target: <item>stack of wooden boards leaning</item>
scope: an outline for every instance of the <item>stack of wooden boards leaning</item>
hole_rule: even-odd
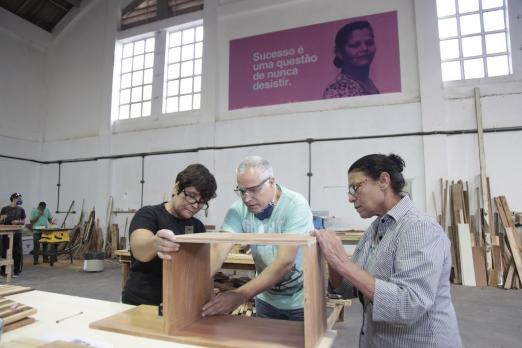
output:
[[[498,287],[506,289],[520,289],[522,285],[522,247],[520,235],[515,224],[516,218],[520,219],[520,214],[512,214],[505,196],[491,198],[488,178],[486,192],[480,193],[478,186],[471,193],[467,182],[459,181],[450,183],[441,179],[440,184],[441,209],[437,213],[439,222],[448,235],[452,245],[452,282],[459,285],[484,287],[489,286]],[[438,208],[435,193],[433,195],[434,206]],[[475,214],[471,214],[470,206],[476,207]]]

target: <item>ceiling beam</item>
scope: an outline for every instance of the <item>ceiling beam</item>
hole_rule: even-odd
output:
[[[64,0],[68,3],[75,7],[80,7],[81,0]]]
[[[122,13],[122,17],[123,16],[134,10],[134,9],[142,3],[145,1],[143,0],[133,0],[123,9]]]

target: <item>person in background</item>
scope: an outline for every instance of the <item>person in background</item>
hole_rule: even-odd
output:
[[[337,33],[335,39],[335,57],[333,62],[336,67],[341,69],[340,73],[336,76],[335,80],[331,82],[323,92],[323,99],[379,94],[379,91],[369,76],[370,74],[370,67],[375,55],[376,48],[373,29],[368,21],[357,21],[344,25]]]
[[[33,264],[37,266],[38,262],[40,250],[39,247],[39,241],[42,235],[41,231],[38,229],[49,227],[49,224],[54,224],[53,218],[50,211],[46,206],[46,203],[42,201],[38,205],[38,207],[32,209],[30,221],[33,232]],[[43,243],[42,252],[45,252],[47,249],[47,244]],[[43,258],[43,262],[49,262],[48,257],[44,255]]]
[[[237,187],[235,191],[241,199],[236,201],[227,212],[221,231],[239,233],[271,233],[308,235],[313,228],[313,217],[308,203],[303,196],[276,183],[272,167],[268,161],[258,156],[245,157],[236,170]],[[202,317],[229,313],[255,296],[256,317],[300,321],[304,320],[303,258],[302,251],[299,247],[284,245],[252,245],[251,247],[256,269],[256,277],[237,289],[225,292],[209,301],[202,309]],[[212,246],[211,255],[211,274],[216,274],[234,244],[217,243]],[[173,236],[164,236],[169,239],[159,240],[161,258],[169,258],[169,253],[180,249]]]
[[[329,290],[348,298],[359,297],[363,305],[363,321],[359,341],[359,347],[462,347],[455,311],[451,300],[449,279],[452,264],[449,239],[436,221],[417,209],[409,197],[402,192],[405,182],[403,175],[404,161],[397,155],[372,154],[360,158],[351,165],[348,171],[348,198],[362,218],[377,217],[363,235],[350,260],[341,242],[331,230],[315,230],[312,234],[316,236],[323,254],[329,265]]]
[[[202,222],[193,216],[202,209],[208,209],[208,202],[216,196],[217,185],[214,177],[205,166],[198,164],[192,164],[177,174],[172,196],[170,200],[157,205],[145,206],[138,210],[132,220],[129,229],[130,233],[131,265],[128,278],[122,293],[122,303],[137,305],[143,304],[158,305],[162,302],[162,260],[157,256],[160,251],[156,241],[162,234],[169,235],[206,232]]]
[[[13,193],[10,197],[10,204],[2,208],[0,212],[0,224],[13,225],[24,225],[26,216],[25,211],[21,206],[23,204],[22,195],[19,193]],[[13,256],[14,266],[13,277],[18,277],[22,271],[23,265],[22,231],[18,231],[14,233],[13,240]],[[8,236],[2,236],[1,255],[5,259],[9,243]],[[5,266],[1,266],[0,274],[5,275]]]

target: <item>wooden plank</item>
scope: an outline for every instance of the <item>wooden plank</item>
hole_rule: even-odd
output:
[[[487,278],[485,262],[485,252],[483,247],[478,246],[474,246],[472,249],[473,258],[473,262],[475,273],[475,277],[476,285],[480,287],[487,287]]]
[[[511,211],[509,207],[506,199],[505,196],[500,196],[500,199],[504,208],[506,214],[506,218],[508,221],[509,226],[515,231],[514,238],[516,242],[516,244],[519,250],[522,250],[522,245],[520,237],[517,231],[516,232],[516,227],[511,217]]]
[[[247,244],[256,245],[295,245],[299,246],[303,245],[307,245],[311,243],[315,243],[315,237],[300,234],[298,235],[275,233],[240,233],[218,232],[209,232],[207,233],[188,234],[182,235],[176,235],[176,242],[183,243],[213,243],[217,242],[222,243]]]
[[[212,295],[213,281],[210,274],[210,244],[187,243],[182,246],[178,252],[171,254],[172,260],[163,260],[163,311],[165,319],[165,330],[168,334],[172,334],[200,319],[203,305],[209,301]]]
[[[304,326],[302,322],[268,319],[252,317],[223,315],[203,318],[179,331],[174,335],[169,335],[163,330],[164,324],[164,317],[157,316],[157,306],[142,305],[89,324],[91,328],[163,340],[209,347],[230,347],[247,348],[280,347],[304,347]]]
[[[344,309],[344,306],[342,305],[337,305],[335,306],[334,306],[332,311],[328,317],[327,320],[327,324],[326,326],[328,330],[332,329],[334,325],[337,321],[341,313]]]
[[[486,268],[489,276],[493,268],[492,259],[491,245],[490,222],[490,216],[491,210],[489,196],[487,186],[485,157],[483,131],[482,122],[482,112],[480,100],[480,92],[479,88],[474,88],[475,111],[477,123],[477,133],[479,152],[479,156],[481,187],[481,193],[483,212],[484,219],[483,224],[483,229],[486,257]]]
[[[510,261],[512,262],[510,263],[506,277],[504,281],[504,288],[507,289],[511,289],[512,285],[513,278],[515,274],[515,266],[514,261]]]
[[[460,257],[462,273],[462,284],[465,286],[476,286],[475,274],[474,267],[471,244],[471,237],[468,224],[458,224],[458,232],[460,251]]]
[[[311,348],[316,347],[324,333],[327,329],[326,324],[326,305],[325,301],[326,295],[325,291],[326,287],[325,280],[323,277],[323,264],[320,250],[316,242],[303,248],[304,270],[304,312],[305,348]]]
[[[515,266],[519,279],[522,279],[522,256],[519,249],[518,249],[516,241],[514,236],[517,232],[518,233],[515,228],[510,227],[506,229],[506,235],[508,242],[509,245],[511,249],[511,253],[515,264]]]
[[[34,290],[30,287],[21,286],[15,285],[0,285],[0,296],[7,296],[25,292],[31,291]]]
[[[10,311],[13,313],[4,313],[0,316],[4,321],[4,325],[8,325],[9,324],[30,316],[37,313],[37,311],[35,308],[24,306],[23,306],[19,309],[17,309],[13,311]]]
[[[12,322],[11,323],[4,326],[3,330],[4,332],[8,332],[16,329],[22,327],[26,326],[35,322],[36,321],[34,318],[30,317],[26,317],[16,321]]]
[[[116,224],[112,224],[111,227],[111,257],[115,257],[116,254],[115,254],[118,249],[119,235],[118,225]]]
[[[0,225],[0,231],[4,232],[7,231],[18,231],[22,229],[23,229],[24,226],[22,225]]]
[[[447,203],[449,186],[448,185],[448,180],[445,180],[444,192],[444,196],[442,210],[442,226],[443,230],[447,232]],[[442,178],[441,181],[442,183]]]
[[[464,222],[461,218],[463,207],[462,197],[461,193],[462,189],[462,184],[460,180],[458,183],[451,185],[451,192],[452,224],[451,228],[448,229],[450,240],[452,244],[452,263],[454,275],[454,283],[459,284],[462,282],[461,277],[461,269],[459,252],[458,233],[458,224]]]

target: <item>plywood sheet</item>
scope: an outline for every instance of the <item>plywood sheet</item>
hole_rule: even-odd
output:
[[[462,284],[465,286],[476,286],[474,266],[472,253],[471,242],[471,237],[468,224],[458,224],[458,233],[460,250],[459,254],[462,274]]]
[[[172,259],[163,261],[163,310],[167,326],[165,328],[166,332],[172,333],[200,319],[203,305],[210,300],[212,292],[212,280],[210,274],[210,244],[186,244],[177,252],[172,254]]]
[[[179,331],[174,335],[169,335],[164,332],[164,318],[157,315],[157,307],[153,306],[142,305],[137,307],[89,324],[91,328],[104,330],[137,336],[211,347],[239,347],[243,348],[298,347],[304,347],[304,326],[302,322],[246,317],[231,316],[227,315],[207,317],[203,318]]]
[[[485,260],[485,252],[483,246],[472,246],[473,260],[473,265],[474,265],[476,285],[480,287],[487,287],[487,280]]]

